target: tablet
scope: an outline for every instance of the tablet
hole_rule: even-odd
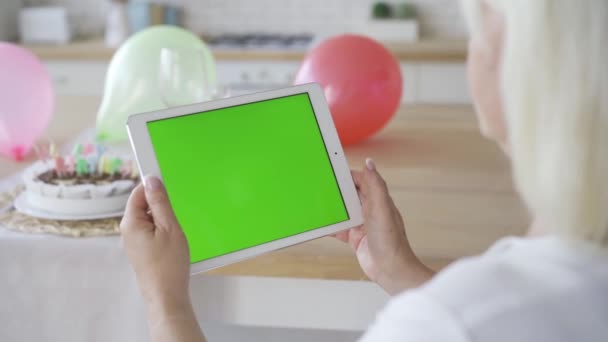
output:
[[[362,221],[360,202],[322,89],[315,83],[129,116],[127,125],[130,141],[138,163],[141,175],[153,175],[163,179],[172,207],[189,243],[192,274],[204,271],[360,225]]]

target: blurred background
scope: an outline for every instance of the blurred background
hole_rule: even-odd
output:
[[[176,0],[154,1],[130,0],[129,5],[145,4],[173,6],[179,8],[183,14],[183,26],[204,35],[231,33],[253,33],[260,32],[284,34],[302,34],[306,33],[321,34],[337,34],[359,29],[364,26],[370,17],[372,6],[381,2],[369,0],[193,0]],[[17,11],[23,7],[50,6],[58,6],[66,9],[75,34],[80,37],[98,36],[103,33],[107,15],[112,5],[112,0],[4,0],[2,4],[2,13],[14,11],[9,17],[16,18]],[[422,38],[462,38],[466,35],[459,8],[459,2],[451,0],[393,0],[385,2],[393,6],[410,5],[415,8]],[[15,28],[12,34],[17,33]]]
[[[457,0],[417,0],[380,2],[369,0],[201,0],[141,1],[97,0],[3,0],[0,4],[0,39],[22,43],[44,61],[52,76],[56,92],[60,95],[102,95],[105,72],[114,50],[130,35],[152,25],[165,24],[181,26],[203,38],[211,47],[217,61],[218,80],[232,95],[286,86],[291,83],[306,52],[317,42],[334,35],[344,33],[357,33],[369,36],[385,44],[400,60],[404,77],[404,103],[469,103],[464,76],[465,43],[466,31]]]
[[[294,82],[305,59],[322,41],[348,32],[372,37],[395,57],[390,63],[401,77],[391,87],[397,90],[396,108],[386,117],[390,122],[369,139],[345,147],[350,166],[361,167],[366,156],[373,156],[386,178],[398,208],[405,213],[409,237],[415,252],[432,268],[439,269],[459,258],[480,253],[501,236],[521,234],[529,219],[512,186],[509,164],[500,149],[480,136],[466,83],[466,29],[457,0],[179,0],[164,1],[76,0],[0,0],[0,41],[11,41],[5,47],[24,55],[34,54],[48,71],[37,75],[51,85],[52,119],[39,139],[65,147],[92,135],[108,115],[137,113],[147,108],[127,108],[139,98],[144,105],[153,102],[160,107],[183,104],[180,97],[190,80],[205,93],[194,102],[289,86]],[[364,276],[349,247],[328,237],[272,253],[192,278],[193,302],[210,341],[354,341],[370,323],[389,298]],[[140,308],[134,306],[116,317],[112,303],[99,310],[83,305],[86,310],[64,309],[82,316],[94,330],[145,331]],[[94,274],[86,259],[73,258],[57,267],[67,276],[57,278],[57,284],[40,290],[42,296],[51,289],[87,284],[79,270]],[[30,85],[20,76],[12,80],[5,75],[20,64],[23,58],[1,59],[6,71],[0,74],[0,89],[23,85],[23,95],[6,98],[6,103],[38,103]],[[120,248],[119,243],[98,244],[102,238],[70,241],[75,251],[96,257],[102,264],[110,251]],[[32,302],[21,313],[39,312],[38,319],[60,332],[69,331],[73,320],[49,316],[43,307],[52,307],[53,301]],[[18,173],[37,158],[32,152],[19,162],[0,156],[0,184],[20,179]],[[324,59],[321,64],[330,66],[365,54],[355,49],[342,49],[333,60]],[[123,291],[126,285],[117,282],[115,302],[129,304],[137,295],[134,289]],[[372,82],[346,82],[344,88],[357,87],[376,91],[383,102],[386,95]],[[83,286],[74,298],[73,303],[89,303],[91,288]],[[108,280],[128,266],[121,259],[118,267],[109,261],[106,268]],[[125,42],[135,34],[155,31],[153,39]],[[107,324],[112,318],[129,316],[131,326]],[[342,78],[361,75],[364,68],[386,77],[371,66],[356,68]],[[22,121],[35,122],[39,111],[29,109]],[[175,39],[158,40],[170,33],[182,37],[181,45],[171,46]],[[124,132],[124,117],[117,116],[115,132]],[[31,243],[56,246],[45,239],[24,239]],[[203,57],[199,46],[209,47],[213,58]],[[158,25],[174,25],[184,29],[149,28]],[[218,84],[216,90],[206,86],[210,77]],[[180,50],[197,44],[194,53]],[[354,119],[361,126],[369,126],[369,121]],[[378,115],[377,106],[364,115]],[[22,248],[18,249],[26,254],[35,247]],[[6,117],[21,117],[7,110]],[[26,65],[19,75],[32,71]],[[15,128],[14,138],[24,135]],[[156,46],[152,53],[142,47]],[[359,96],[357,103],[372,96]],[[72,340],[92,340],[80,337]]]

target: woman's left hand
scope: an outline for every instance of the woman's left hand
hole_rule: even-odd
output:
[[[190,269],[188,245],[184,234],[174,214],[164,187],[160,180],[154,177],[146,177],[145,182],[145,188],[141,185],[135,188],[129,199],[124,217],[120,225],[121,235],[126,252],[136,274],[138,282],[144,298],[149,307],[162,310],[170,310],[182,307],[190,307],[189,287]]]

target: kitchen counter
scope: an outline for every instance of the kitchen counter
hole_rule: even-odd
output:
[[[465,62],[467,49],[466,42],[461,40],[423,40],[415,43],[387,44],[388,48],[394,53],[397,58],[403,61],[432,61],[455,62]],[[67,59],[88,60],[110,60],[116,49],[106,47],[101,40],[91,40],[75,42],[65,45],[26,45],[25,47],[31,50],[42,59],[49,60],[63,60]],[[219,60],[272,60],[295,61],[303,59],[305,52],[299,51],[280,51],[248,49],[244,50],[214,50],[214,56]]]
[[[508,161],[494,144],[482,138],[478,132],[472,107],[462,105],[417,105],[401,107],[392,122],[379,134],[369,141],[345,148],[350,167],[361,168],[366,156],[373,157],[387,181],[393,198],[404,216],[412,246],[423,261],[438,270],[457,258],[482,252],[494,241],[502,236],[523,233],[528,221],[525,209],[513,190]],[[332,238],[321,238],[212,271],[221,275],[246,275],[325,279],[354,280],[365,279],[350,248]],[[45,137],[60,144],[68,141],[85,128],[94,125],[96,111],[100,100],[96,97],[61,96],[58,100],[57,113],[52,121]],[[27,166],[27,162],[16,163],[0,156],[0,179]]]

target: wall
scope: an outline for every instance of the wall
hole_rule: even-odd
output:
[[[13,41],[17,39],[18,35],[18,29],[17,31],[18,23],[17,21],[19,9],[21,5],[21,0],[2,0],[0,3],[0,41]]]
[[[168,0],[159,2],[181,5],[185,10],[185,26],[198,33],[215,34],[229,32],[312,33],[324,35],[346,32],[358,22],[364,21],[369,17],[370,7],[376,0]],[[416,5],[419,14],[422,38],[461,38],[465,36],[465,29],[457,0],[411,0],[410,2]],[[48,4],[64,5],[68,7],[78,32],[85,35],[97,35],[102,32],[108,0],[27,0],[26,3],[31,5]]]

